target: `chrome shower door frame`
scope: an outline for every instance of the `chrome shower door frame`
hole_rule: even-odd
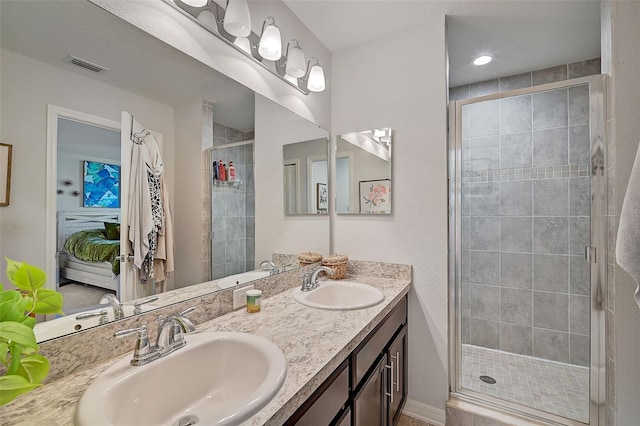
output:
[[[605,380],[606,375],[605,330],[607,283],[607,229],[605,217],[607,203],[606,160],[606,132],[605,75],[596,75],[493,94],[449,103],[449,132],[448,166],[449,194],[449,388],[451,396],[538,420],[576,426],[586,424],[574,420],[463,388],[461,382],[462,360],[462,311],[461,306],[462,240],[461,230],[462,214],[462,107],[471,104],[587,84],[589,84],[591,209],[591,247],[596,248],[591,260],[591,277],[590,372],[590,396],[589,425],[605,425],[605,403],[606,399]]]

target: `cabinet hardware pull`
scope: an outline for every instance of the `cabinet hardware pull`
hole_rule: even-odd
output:
[[[396,366],[396,379],[395,383],[392,380],[392,386],[395,384],[396,388],[396,392],[400,392],[399,386],[400,372],[400,362],[399,351],[397,351],[395,356],[391,356],[391,359],[396,361],[395,368]]]
[[[391,378],[388,389],[389,389],[389,392],[385,392],[386,396],[390,397],[390,403],[393,404],[394,400],[393,385],[394,381],[393,378],[394,374],[393,361],[391,361],[391,365],[385,365],[384,367],[390,370],[390,374]]]

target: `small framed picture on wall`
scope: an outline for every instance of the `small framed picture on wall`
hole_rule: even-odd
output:
[[[0,206],[8,206],[10,202],[11,167],[12,157],[12,145],[8,144],[0,143]]]
[[[328,213],[328,193],[327,184],[323,183],[316,183],[316,193],[317,197],[316,208],[319,213]]]

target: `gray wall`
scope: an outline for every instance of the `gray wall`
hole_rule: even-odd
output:
[[[213,227],[212,270],[212,280],[255,269],[255,200],[253,170],[253,144],[247,144],[242,146],[229,147],[212,151],[211,162],[221,160],[228,166],[232,160],[236,171],[237,185],[217,184],[212,185],[212,217]],[[243,132],[214,123],[214,148],[235,142],[253,139],[253,132]]]
[[[590,301],[588,264],[583,261],[584,246],[590,242],[590,190],[588,174],[589,148],[588,85],[473,104],[463,107],[462,264],[463,342],[485,347],[586,366],[589,362]],[[568,65],[452,89],[452,96],[477,96],[531,85],[531,81],[542,83],[566,78],[573,68]],[[585,70],[599,69],[599,60],[582,63]]]

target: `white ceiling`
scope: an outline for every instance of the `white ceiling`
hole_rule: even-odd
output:
[[[331,52],[336,52],[378,38],[396,31],[426,22],[430,16],[445,15],[449,16],[447,41],[449,52],[451,86],[497,77],[600,56],[600,2],[593,0],[504,1],[484,0],[360,0],[283,0],[288,6]],[[495,53],[495,61],[482,69],[468,65],[477,53],[487,51]]]
[[[254,93],[247,88],[151,36],[89,2],[76,0],[22,1],[0,1],[0,38],[2,47],[74,73],[126,90],[171,106],[202,97],[214,102],[214,121],[244,131],[254,130]],[[109,68],[107,72],[96,74],[63,62],[69,54]]]

